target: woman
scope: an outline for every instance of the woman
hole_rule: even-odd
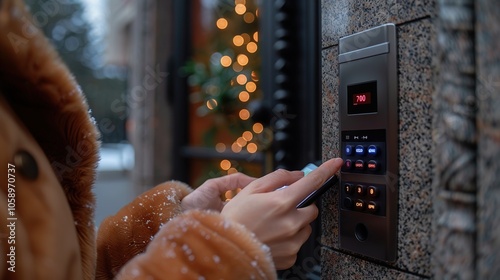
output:
[[[0,219],[7,225],[0,227],[1,244],[0,279],[276,279],[275,269],[289,268],[295,261],[297,252],[311,232],[309,224],[317,217],[317,208],[313,205],[296,210],[297,203],[318,187],[338,170],[343,162],[339,159],[328,161],[306,177],[301,172],[280,170],[257,179],[239,173],[208,181],[195,190],[180,182],[166,182],[141,195],[114,215],[103,221],[96,235],[93,220],[95,201],[91,188],[95,178],[98,155],[98,133],[90,117],[84,97],[74,79],[41,32],[31,23],[29,14],[21,0],[0,0],[0,167],[0,181],[2,185],[0,196]],[[225,205],[219,198],[221,193],[237,188],[244,188],[237,196]],[[290,187],[277,191],[273,191],[284,185]]]

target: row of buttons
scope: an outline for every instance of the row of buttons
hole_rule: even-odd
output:
[[[381,208],[385,203],[385,189],[383,185],[378,185],[354,183],[344,183],[342,186],[343,190],[342,194],[342,198],[343,208],[347,210],[352,210],[364,212],[367,212],[378,215],[385,215],[385,211]]]
[[[344,207],[348,209],[352,209],[353,207],[358,211],[362,211],[366,210],[372,213],[376,213],[378,209],[379,208],[377,203],[373,201],[366,202],[366,201],[359,199],[357,199],[353,202],[352,198],[346,197],[344,199]]]
[[[379,191],[377,187],[373,186],[365,187],[367,186],[361,185],[356,185],[356,187],[354,187],[350,184],[345,184],[344,186],[344,190],[346,194],[353,194],[354,192],[360,196],[364,196],[367,195],[373,198],[375,198],[379,195]]]
[[[367,154],[374,157],[379,153],[379,148],[375,145],[370,145],[366,148],[365,146],[361,145],[356,145],[353,149],[353,145],[346,145],[345,148],[345,153],[348,157],[354,154],[358,156],[363,156]]]
[[[344,164],[345,170],[350,170],[354,167],[355,170],[363,171],[363,170],[367,169],[370,171],[377,171],[379,168],[379,164],[376,160],[371,160],[366,163],[362,160],[357,160],[353,162],[351,159],[345,159]]]

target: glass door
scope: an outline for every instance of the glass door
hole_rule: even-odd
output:
[[[262,92],[260,84],[261,66],[259,43],[259,8],[255,0],[191,0],[177,5],[182,6],[190,21],[184,23],[187,27],[183,35],[186,42],[182,51],[188,50],[184,57],[183,61],[179,61],[176,67],[179,78],[185,85],[182,90],[175,93],[177,101],[182,100],[181,104],[185,122],[179,121],[179,131],[184,132],[183,141],[175,150],[184,170],[177,173],[193,186],[198,186],[207,179],[237,172],[243,172],[251,176],[261,176],[266,172],[265,155],[269,150],[272,139],[272,133],[268,127],[261,123],[252,119],[250,109],[254,103],[262,99]]]

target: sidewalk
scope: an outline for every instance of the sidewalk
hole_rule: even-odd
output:
[[[98,168],[97,180],[94,188],[94,192],[96,196],[96,203],[95,222],[97,227],[104,218],[117,212],[122,207],[132,200],[135,196],[132,183],[129,175],[134,163],[133,158],[134,154],[131,145],[125,144],[103,144],[100,151],[101,159]]]

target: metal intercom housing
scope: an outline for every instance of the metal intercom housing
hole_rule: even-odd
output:
[[[339,71],[340,83],[339,87],[340,141],[341,156],[345,161],[340,173],[339,230],[340,248],[354,253],[389,262],[395,261],[397,257],[398,179],[398,102],[396,26],[389,23],[365,31],[341,38],[339,42]]]

